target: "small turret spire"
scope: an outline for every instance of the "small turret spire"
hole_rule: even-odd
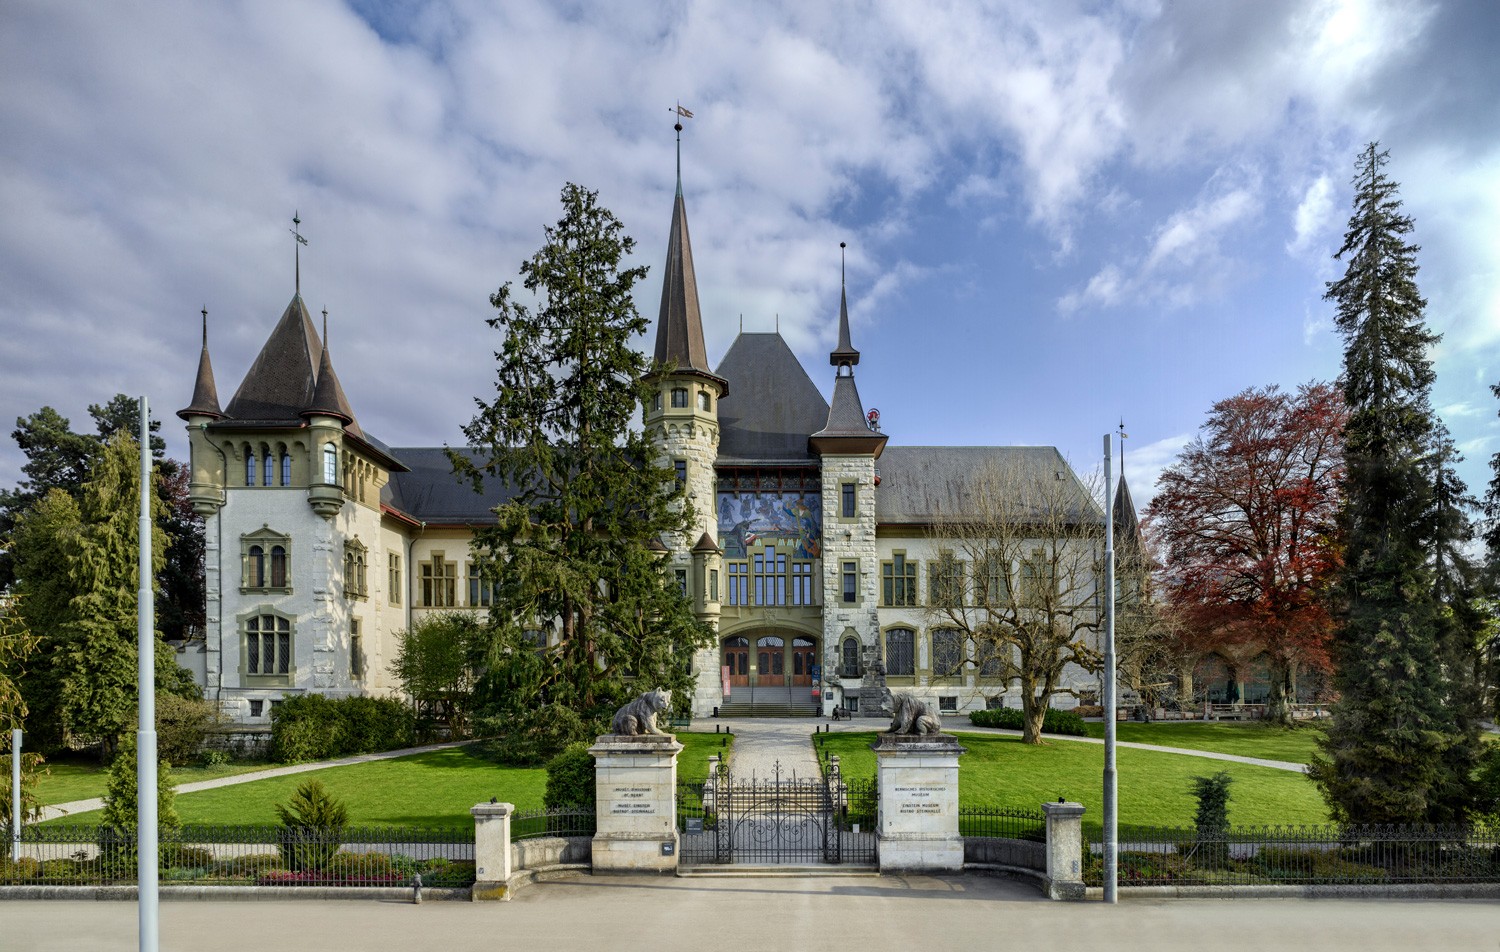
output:
[[[830,363],[838,369],[838,375],[843,375],[846,368],[851,368],[859,363],[860,353],[852,347],[848,317],[845,260],[846,242],[840,242],[841,256],[841,291],[838,344],[835,350],[830,353]]]
[[[202,416],[218,420],[225,416],[220,408],[208,348],[207,325],[207,309],[205,304],[201,310],[202,320],[202,346],[192,399],[188,407],[178,411],[178,416],[186,421],[194,416]]]

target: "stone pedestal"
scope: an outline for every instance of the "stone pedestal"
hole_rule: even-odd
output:
[[[511,831],[511,818],[515,807],[509,803],[482,803],[470,808],[475,822],[475,871],[476,881],[471,892],[471,900],[478,901],[509,900],[508,882],[512,874]]]
[[[1046,820],[1046,889],[1050,898],[1057,900],[1080,900],[1086,897],[1082,872],[1082,844],[1081,821],[1085,809],[1081,804],[1073,802],[1043,803],[1042,807]]]
[[[675,873],[678,863],[678,839],[675,806],[677,756],[683,748],[671,735],[601,735],[589,752],[595,757],[597,809],[597,830],[592,843],[592,865],[595,873],[624,872]]]
[[[882,734],[872,747],[877,757],[877,780],[879,791],[879,863],[881,871],[950,871],[962,869],[964,859],[963,842],[959,832],[958,795],[958,757],[966,751],[951,734],[912,735]]]

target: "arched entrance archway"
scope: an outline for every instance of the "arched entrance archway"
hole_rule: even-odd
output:
[[[761,629],[721,637],[721,663],[727,691],[721,710],[723,714],[796,713],[816,714],[820,711],[821,669],[819,638],[790,629]]]

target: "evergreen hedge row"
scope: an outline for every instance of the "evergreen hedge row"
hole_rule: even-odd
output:
[[[1022,710],[1009,708],[994,708],[970,713],[970,720],[975,726],[1019,730],[1024,729],[1024,715]],[[1086,736],[1085,724],[1081,716],[1074,712],[1048,708],[1045,714],[1042,729],[1043,733],[1079,736]]]
[[[334,699],[319,694],[308,694],[288,698],[273,710],[272,756],[275,761],[290,763],[322,760],[356,754],[401,749],[415,745],[415,718],[411,709],[400,700],[356,696]]]

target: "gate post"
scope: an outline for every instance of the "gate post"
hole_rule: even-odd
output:
[[[960,871],[964,861],[963,841],[959,831],[958,796],[958,757],[966,751],[951,734],[910,735],[882,733],[872,748],[876,752],[879,805],[879,864],[881,871]]]
[[[475,824],[475,863],[476,881],[471,893],[472,901],[506,900],[510,898],[508,882],[512,875],[511,822],[514,806],[509,803],[481,803],[470,808]]]
[[[1081,821],[1085,809],[1079,802],[1054,802],[1043,803],[1042,807],[1046,820],[1046,890],[1049,897],[1055,900],[1081,900],[1086,896],[1082,872],[1082,844]]]
[[[595,759],[597,828],[592,847],[592,865],[595,872],[642,872],[675,873],[678,865],[678,835],[676,827],[676,760],[683,747],[670,735],[601,735],[589,752]]]

